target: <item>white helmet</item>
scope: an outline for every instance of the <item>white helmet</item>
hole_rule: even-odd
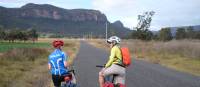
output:
[[[119,37],[115,36],[110,36],[112,37],[108,38],[107,42],[110,43],[116,42],[116,44],[118,44],[122,41],[121,40]]]

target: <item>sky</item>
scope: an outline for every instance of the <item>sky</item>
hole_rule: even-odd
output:
[[[107,16],[107,18],[110,22],[114,22],[118,20],[120,20],[124,25],[126,27],[133,29],[133,27],[136,27],[138,22],[137,17],[147,11],[155,11],[155,15],[153,16],[151,25],[150,29],[153,30],[158,30],[164,27],[186,26],[195,25],[200,25],[200,10],[199,12],[200,6],[200,0],[0,0],[0,6],[7,7],[11,8],[20,7],[28,3],[43,4],[49,4],[67,9],[78,9],[76,8],[90,9],[99,10]]]

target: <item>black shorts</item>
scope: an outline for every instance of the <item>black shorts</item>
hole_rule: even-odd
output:
[[[61,86],[61,82],[65,80],[64,79],[65,76],[56,75],[52,75],[52,79],[55,87],[60,87]]]

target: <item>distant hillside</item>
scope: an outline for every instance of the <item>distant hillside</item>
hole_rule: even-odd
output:
[[[171,27],[171,32],[174,37],[176,34],[176,30],[179,28],[185,28],[186,29],[190,26],[182,26],[178,27]],[[194,25],[196,26],[192,26],[195,32],[196,31],[200,31],[200,25]]]
[[[182,26],[178,27],[170,27],[172,35],[175,36],[176,32],[177,29],[180,28],[185,28],[186,29],[190,26]],[[192,26],[195,32],[196,31],[200,31],[200,25],[194,25],[196,26]],[[155,34],[158,34],[160,32],[158,31],[151,31]]]
[[[71,35],[80,36],[84,35],[91,34],[95,36],[99,36],[104,37],[105,33],[106,21],[108,22],[108,31],[109,35],[117,35],[122,37],[128,35],[128,34],[131,30],[127,28],[126,29],[120,21],[119,21],[112,23],[109,22],[104,14],[99,11],[95,10],[81,9],[65,9],[46,4],[36,4],[30,3],[25,5],[20,8],[10,8],[0,7],[0,25],[4,27],[6,29],[11,29],[15,28],[24,29],[34,28],[41,32],[50,33],[59,33],[65,35]]]

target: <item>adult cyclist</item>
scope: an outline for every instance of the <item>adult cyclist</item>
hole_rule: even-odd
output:
[[[117,83],[125,84],[125,73],[126,69],[125,68],[122,64],[122,56],[120,48],[120,46],[119,46],[121,41],[119,37],[115,36],[110,37],[107,41],[107,43],[111,44],[110,45],[110,50],[111,48],[109,59],[105,66],[106,67],[102,69],[99,73],[99,81],[100,87],[103,87],[104,81],[104,77],[109,76],[115,74],[117,74],[117,78],[116,76],[115,81]]]
[[[63,52],[61,47],[65,44],[64,43],[62,40],[54,40],[52,44],[55,49],[49,56],[48,59],[48,67],[50,71],[51,69],[52,79],[55,87],[59,87],[61,86],[61,82],[64,81],[65,76],[68,74],[68,70],[67,67],[68,65],[66,59],[67,61],[67,55]]]

